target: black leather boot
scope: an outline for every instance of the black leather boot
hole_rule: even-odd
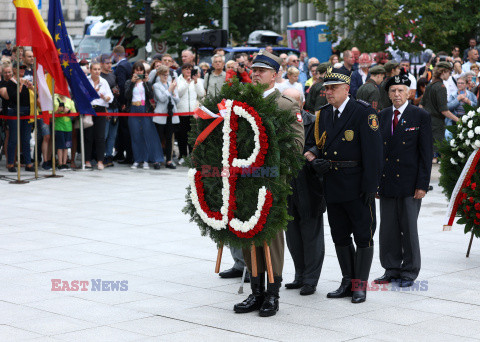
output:
[[[234,305],[234,311],[237,313],[247,313],[259,310],[263,303],[265,298],[265,273],[260,274],[256,277],[251,276],[250,281],[252,292],[243,302]]]
[[[335,291],[331,292],[327,294],[327,298],[342,298],[352,296],[352,290],[351,292],[352,283],[352,279],[354,272],[354,265],[355,249],[352,243],[351,245],[347,246],[335,246],[337,257],[342,273],[342,281],[339,288]]]
[[[368,285],[368,279],[373,257],[374,251],[373,245],[372,247],[362,248],[357,248],[355,259],[355,274],[353,287],[352,303],[361,303],[366,300],[366,296]]]
[[[281,276],[274,276],[274,283],[267,283],[267,289],[264,301],[260,309],[259,315],[262,317],[267,317],[275,315],[279,308],[279,301],[278,303],[279,295],[279,290],[281,286],[282,278]]]

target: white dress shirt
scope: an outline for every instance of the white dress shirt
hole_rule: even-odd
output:
[[[100,106],[108,108],[109,107],[109,103],[113,102],[113,94],[107,81],[103,78],[99,76],[99,82],[97,86],[95,87],[94,81],[92,80],[91,75],[87,77],[92,86],[97,92],[99,95],[102,94],[110,99],[109,100],[108,102],[101,98],[96,99],[92,101],[91,102],[92,105]]]
[[[335,110],[339,109],[338,110],[339,112],[338,117],[339,119],[344,110],[346,106],[346,105],[350,99],[347,95],[347,97],[346,100],[341,104],[343,105],[339,105],[341,106],[337,108],[335,107],[333,106],[334,111],[333,111],[335,116]]]

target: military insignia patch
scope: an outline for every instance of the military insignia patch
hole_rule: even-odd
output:
[[[345,139],[348,141],[352,141],[354,137],[354,131],[350,130],[346,130],[344,133]]]
[[[371,129],[375,131],[377,130],[379,126],[378,119],[376,114],[370,114],[368,117],[368,123]]]
[[[302,122],[302,117],[301,113],[296,113],[297,119],[298,122]]]

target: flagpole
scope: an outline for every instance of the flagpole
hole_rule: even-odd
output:
[[[80,142],[81,152],[82,160],[81,158],[82,164],[82,170],[85,171],[85,158],[84,139],[84,135],[83,118],[85,114],[80,114],[79,117],[80,136]]]
[[[24,184],[29,182],[27,181],[21,181],[21,168],[20,147],[21,149],[20,140],[21,142],[20,135],[20,76],[19,78],[20,70],[20,53],[18,48],[17,50],[16,56],[17,60],[16,71],[17,94],[17,150],[16,148],[17,156],[17,180],[9,182],[15,184]]]
[[[45,177],[53,178],[57,178],[64,177],[61,175],[56,175],[56,163],[55,136],[55,81],[53,77],[52,78],[52,119],[51,117],[52,125],[52,130],[51,134],[52,144],[52,174]]]
[[[38,142],[37,135],[38,137],[37,116],[37,66],[36,57],[34,57],[34,68],[33,72],[34,82],[34,139],[35,143],[34,148],[34,152],[35,158],[34,162],[35,172],[35,178],[38,179]]]

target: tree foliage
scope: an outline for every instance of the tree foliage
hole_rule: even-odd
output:
[[[222,28],[222,0],[158,0],[152,6],[152,37],[159,41],[166,41],[168,46],[174,48],[178,51],[186,47],[182,42],[181,33],[200,28]],[[229,34],[234,41],[241,42],[246,41],[250,32],[262,29],[272,29],[280,18],[280,9],[282,5],[291,5],[295,0],[238,0],[229,2]],[[119,26],[112,31],[109,35],[124,35],[128,36],[132,34],[132,30],[127,28],[128,23],[144,17],[144,5],[142,0],[121,0],[117,1],[105,0],[87,0],[93,15],[103,15],[106,20],[114,20]],[[142,37],[134,43],[138,46],[145,45]]]
[[[331,29],[330,40],[335,42],[339,36],[343,38],[339,49],[350,48],[355,45],[362,51],[384,51],[388,46],[408,52],[418,52],[425,48],[419,43],[421,42],[434,51],[451,51],[452,45],[468,46],[469,38],[475,36],[479,29],[480,11],[478,11],[478,3],[470,0],[375,0],[371,1],[355,0],[349,0],[345,8],[334,10],[328,6],[329,0],[301,0],[305,2],[314,4],[318,12],[331,14],[328,24]],[[395,33],[395,42],[385,45],[385,34]],[[346,37],[340,34],[346,30]]]

